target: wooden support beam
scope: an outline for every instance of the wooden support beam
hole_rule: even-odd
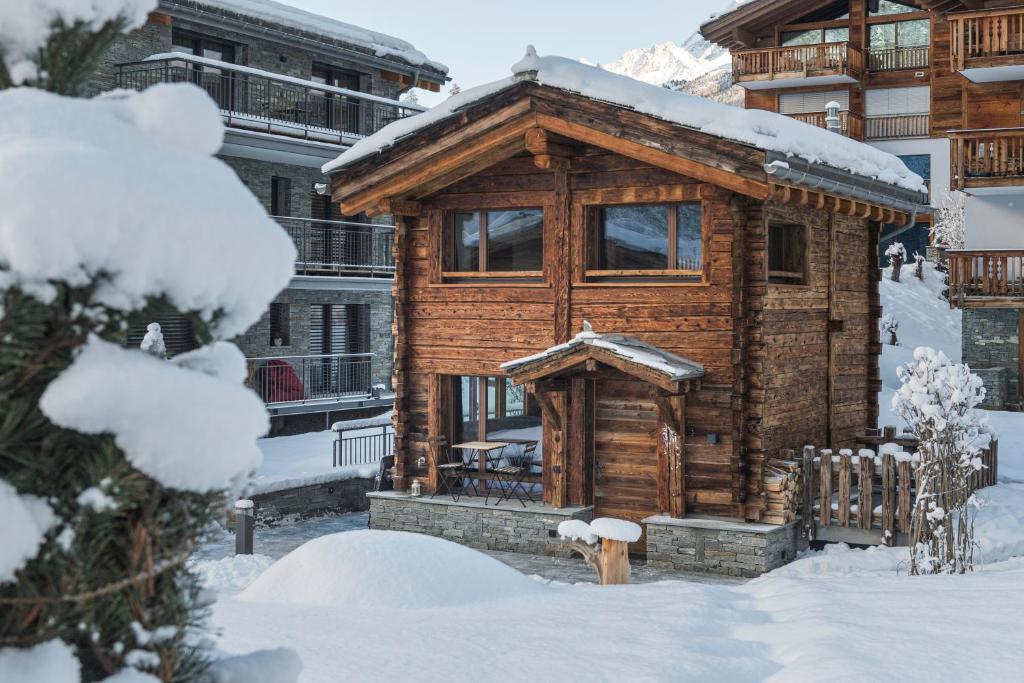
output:
[[[381,200],[378,205],[379,213],[388,214],[394,216],[419,217],[423,211],[420,202],[397,199],[389,197]]]

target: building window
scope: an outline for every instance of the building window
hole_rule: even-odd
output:
[[[287,177],[272,176],[271,181],[271,206],[270,213],[275,216],[291,216],[291,179]]]
[[[903,48],[927,48],[930,44],[930,20],[923,19],[882,24],[874,24],[870,26],[870,48],[872,52],[887,50],[899,50]],[[907,65],[897,64],[892,68],[922,68],[928,64],[906,58]]]
[[[450,377],[454,423],[453,444],[471,441],[496,440],[512,442],[519,441],[541,441],[541,415],[539,407],[532,395],[528,394],[522,385],[517,386],[504,377],[482,377],[457,376]]]
[[[826,43],[840,43],[849,41],[849,30],[846,26],[836,28],[825,28],[784,32],[780,34],[781,43],[783,47],[810,45]]]
[[[287,347],[291,345],[290,336],[290,305],[286,303],[272,303],[269,310],[270,328],[270,345],[275,348],[280,347]]]
[[[237,51],[236,46],[215,38],[174,28],[172,32],[172,47],[174,52],[180,52],[223,62],[236,63]]]
[[[798,224],[779,224],[771,223],[768,230],[768,282],[775,284],[802,285],[806,284],[808,259],[807,254],[808,242],[807,238],[808,230],[806,226]]]
[[[703,268],[703,213],[700,203],[629,205],[596,207],[592,209],[594,228],[590,268],[598,275],[641,276],[674,273],[688,275],[701,275]]]
[[[465,212],[454,212],[451,216],[449,235],[450,241],[444,270],[451,275],[464,275],[470,273],[500,273],[520,275],[539,276],[543,269],[543,209],[520,209]]]
[[[881,16],[919,12],[920,8],[907,3],[896,2],[891,0],[877,0],[874,3],[868,2],[869,12],[869,16]],[[872,5],[877,5],[877,9],[872,9]]]
[[[309,352],[316,355],[341,354],[370,354],[370,306],[366,304],[317,304],[310,306],[310,329]]]

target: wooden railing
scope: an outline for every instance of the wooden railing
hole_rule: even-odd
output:
[[[922,69],[930,67],[930,46],[918,46],[876,50],[869,50],[868,55],[868,70],[874,72],[880,72],[913,69]]]
[[[1009,128],[965,131],[949,131],[951,143],[952,188],[961,190],[971,187],[1012,186],[1024,184],[1024,128]]]
[[[847,111],[840,111],[840,131],[842,135],[858,140],[864,140],[864,120],[860,115]],[[786,114],[791,118],[822,128],[827,128],[825,112],[814,112],[810,113]]]
[[[946,254],[948,267],[949,299],[952,306],[962,306],[971,298],[993,299],[998,298],[1015,298],[1024,297],[1024,250],[947,250]]]
[[[930,133],[930,114],[922,113],[920,114],[906,114],[879,116],[867,116],[866,121],[866,139],[872,140],[923,137],[928,137]]]
[[[915,463],[912,455],[917,449],[917,439],[909,434],[897,435],[894,427],[886,427],[881,434],[876,431],[861,438],[862,446],[858,451],[842,450],[837,453],[830,449],[817,450],[812,446],[805,447],[801,463],[802,493],[800,503],[805,532],[810,539],[843,541],[865,544],[902,545],[906,543],[917,489]],[[982,468],[971,476],[970,487],[972,491],[996,484],[998,475],[998,440],[992,439],[980,453]],[[879,454],[882,444],[894,443],[904,452],[897,454],[890,451]]]
[[[848,43],[824,43],[820,44],[745,50],[733,53],[733,69],[734,81],[738,83],[761,80],[804,78],[816,76],[846,75],[859,80],[864,71],[864,56],[862,52]]]
[[[1024,19],[1024,7],[948,14],[952,35],[951,46],[953,71],[960,71],[972,66],[979,67],[1024,63]]]

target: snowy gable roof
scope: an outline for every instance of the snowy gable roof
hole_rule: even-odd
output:
[[[511,375],[519,374],[534,366],[575,354],[585,350],[594,349],[609,353],[613,356],[655,372],[671,382],[683,382],[701,378],[704,374],[704,369],[701,364],[661,349],[632,337],[620,334],[597,334],[585,320],[583,330],[567,343],[556,345],[542,352],[507,362],[500,366],[502,370]]]
[[[411,65],[427,67],[445,75],[449,68],[441,63],[429,60],[426,55],[404,40],[310,12],[272,0],[191,0],[191,4],[214,8],[331,39],[369,49],[378,57],[396,57]]]
[[[393,146],[404,138],[454,115],[469,106],[525,80],[626,108],[690,129],[730,141],[828,166],[869,179],[916,192],[926,192],[923,180],[894,155],[826,130],[772,112],[742,109],[642,82],[559,56],[538,57],[531,46],[522,60],[511,67],[515,76],[464,91],[425,113],[401,120],[362,140],[323,167],[326,174]]]

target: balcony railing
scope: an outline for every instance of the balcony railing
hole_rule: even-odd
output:
[[[218,105],[227,126],[341,144],[345,139],[369,135],[394,121],[418,113],[422,109],[384,98],[223,62],[177,53],[168,53],[137,62],[117,65],[116,83],[118,87],[141,90],[158,83],[175,82],[192,82],[203,88]]]
[[[951,131],[949,135],[951,141],[952,185],[954,189],[997,187],[1011,187],[1024,185],[1024,128]]]
[[[924,113],[920,114],[907,114],[876,116],[867,116],[866,121],[866,139],[874,140],[926,137],[930,136],[930,114]]]
[[[352,276],[386,277],[394,274],[395,266],[392,248],[394,237],[394,226],[387,226],[339,221],[330,221],[288,217],[274,217],[292,239],[297,249],[296,272],[301,275]]]
[[[1010,8],[948,14],[952,35],[951,46],[953,71],[963,71],[969,69],[1019,65],[1024,64],[1024,7]]]
[[[859,80],[864,72],[864,55],[860,50],[847,43],[825,43],[821,44],[744,50],[733,53],[733,69],[734,81],[746,87],[781,87],[780,83],[757,83],[763,81],[783,81],[804,80],[817,77],[845,77],[848,83]]]
[[[248,369],[248,384],[268,406],[284,404],[299,404],[313,402],[327,402],[349,397],[370,396],[372,389],[372,362],[374,353],[265,357],[247,359]]]
[[[998,299],[1024,298],[1024,250],[949,250],[947,254],[949,270],[949,299],[952,306],[969,306],[973,303],[983,305],[987,302],[993,304]]]
[[[868,53],[868,69],[872,72],[881,72],[914,69],[924,69],[930,67],[930,46],[918,46],[876,50],[872,49]]]
[[[863,118],[859,115],[848,111],[840,111],[840,131],[842,135],[858,140],[863,140],[864,132]],[[791,118],[822,128],[827,128],[825,111],[808,113],[786,114]]]

